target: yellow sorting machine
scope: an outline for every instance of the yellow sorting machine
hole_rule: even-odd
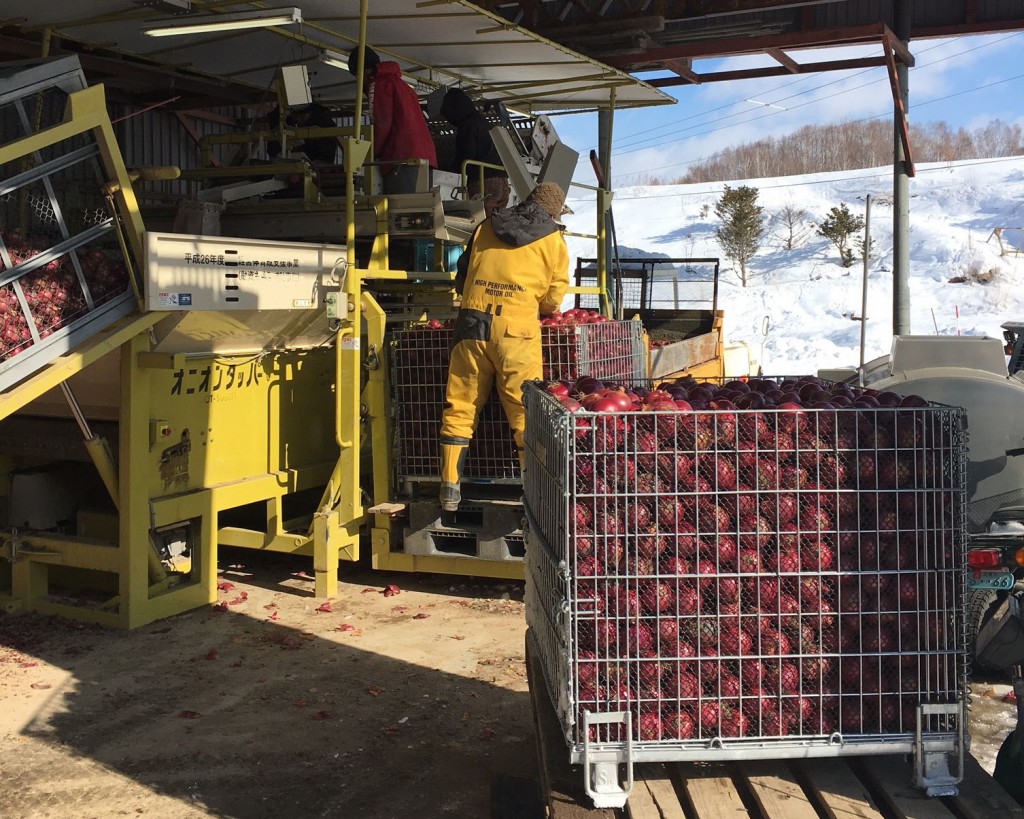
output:
[[[334,170],[314,169],[301,159],[248,171],[208,167],[181,174],[208,194],[173,212],[139,206],[140,183],[177,176],[176,170],[129,172],[113,135],[102,87],[87,87],[73,59],[36,61],[0,77],[0,307],[0,603],[6,611],[34,611],[129,628],[215,601],[219,546],[223,545],[312,556],[317,596],[336,595],[339,563],[367,556],[374,569],[521,578],[522,560],[407,550],[408,504],[395,480],[389,333],[424,320],[455,315],[452,262],[482,214],[480,205],[451,194],[466,178],[434,181],[406,197],[382,197],[372,154],[372,132],[356,108],[354,125],[332,129],[344,161]],[[597,190],[599,281],[588,293],[605,294],[602,215],[610,206],[610,193]],[[640,96],[646,103],[668,101],[648,87]],[[276,192],[298,180],[298,196],[284,197]],[[582,73],[577,88],[590,88]]]
[[[358,337],[344,318],[348,300],[358,301],[358,287],[345,288],[345,249],[341,246],[222,241],[145,232],[130,179],[112,132],[102,87],[86,88],[79,71],[42,62],[8,73],[0,101],[6,143],[0,146],[2,228],[0,293],[5,297],[0,375],[0,455],[3,461],[4,532],[0,552],[0,601],[9,611],[32,610],[128,628],[214,600],[218,542],[314,554],[320,595],[333,594],[339,553],[355,559],[363,514],[358,482],[342,474],[358,470],[359,393],[335,388],[344,379],[359,384]],[[303,518],[298,535],[288,529],[290,517]],[[161,276],[170,274],[176,286],[163,292]],[[333,303],[343,318],[328,318],[327,302]],[[337,431],[347,426],[357,434],[343,440]]]

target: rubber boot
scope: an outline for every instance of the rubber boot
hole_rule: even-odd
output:
[[[441,443],[441,482],[439,499],[442,510],[448,512],[457,511],[461,500],[461,475],[465,460],[468,444],[457,444]]]

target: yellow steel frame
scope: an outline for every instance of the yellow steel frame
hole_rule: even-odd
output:
[[[143,226],[129,176],[120,154],[106,108],[103,85],[99,85],[69,94],[64,123],[38,131],[18,141],[0,146],[0,166],[36,153],[49,146],[85,133],[92,133],[99,149],[104,167],[116,185],[112,186],[112,194],[117,201],[126,224],[129,242],[136,259],[142,259],[142,236]]]
[[[389,270],[387,198],[363,194],[358,205],[373,208],[377,228],[365,269],[357,266],[355,251],[356,174],[372,156],[372,136],[362,123],[361,71],[353,128],[335,129],[343,144],[347,272],[341,283],[333,349],[315,354],[333,393],[325,398],[323,451],[337,447],[324,461],[278,462],[272,453],[288,450],[291,433],[269,396],[270,386],[239,403],[236,426],[267,438],[267,467],[257,469],[228,434],[213,433],[216,422],[209,420],[208,437],[201,442],[209,462],[179,488],[155,485],[162,453],[152,440],[155,420],[170,413],[165,394],[171,373],[185,368],[185,356],[153,353],[151,331],[161,314],[142,314],[120,322],[0,398],[0,418],[4,418],[113,350],[120,350],[120,458],[116,478],[116,540],[25,533],[0,542],[0,558],[11,558],[11,594],[0,599],[9,610],[32,610],[129,628],[215,601],[217,548],[222,545],[313,555],[316,595],[330,598],[337,594],[339,560],[359,560],[361,534],[369,534],[370,560],[375,569],[522,579],[523,563],[409,555],[395,548],[392,518],[375,508],[371,516],[364,507],[360,448],[367,442],[372,453],[372,486],[365,487],[377,508],[393,500],[388,358],[385,347],[388,315],[372,294],[385,281],[398,289],[428,280],[443,287],[452,276]],[[0,164],[83,131],[95,130],[134,256],[141,260],[143,223],[107,117],[101,86],[72,95],[65,124],[32,136],[18,145],[0,147]],[[56,565],[116,574],[117,594],[95,609],[67,606],[49,599],[49,572]],[[154,560],[153,532],[187,522],[194,527],[196,548],[188,574],[163,573]],[[611,192],[597,188],[598,284],[576,291],[606,295],[605,216],[611,206]],[[316,487],[325,487],[311,518],[300,524],[284,520],[284,496]],[[263,510],[258,529],[220,523],[219,515],[240,508]],[[261,169],[273,173],[304,168],[307,200],[315,197],[308,165],[287,163]],[[177,425],[203,416],[204,407],[196,401],[181,405]],[[204,140],[203,154],[208,158],[213,144],[250,140],[250,134]],[[275,365],[279,381],[295,363],[286,351]],[[230,177],[232,168],[205,168],[190,175]],[[360,0],[361,42],[365,42],[366,0]]]
[[[307,407],[300,405],[286,418],[274,405],[288,393],[309,394],[308,383],[338,377],[335,367],[315,368],[304,383],[287,374],[300,370],[304,358],[335,359],[343,373],[353,354],[340,342],[335,358],[330,351],[280,353],[269,369],[278,376],[259,391],[237,391],[237,406],[203,405],[205,398],[230,398],[234,396],[178,393],[181,406],[176,412],[167,393],[181,371],[181,357],[152,354],[149,328],[159,316],[149,313],[79,355],[88,364],[120,345],[119,482],[117,536],[108,541],[30,532],[5,539],[0,554],[12,560],[11,594],[1,601],[7,610],[41,612],[130,629],[216,600],[216,554],[219,544],[314,555],[317,596],[336,595],[338,559],[357,560],[360,517],[358,485],[348,480],[348,469],[359,469],[349,446],[337,461],[320,461],[306,453],[294,465],[273,453],[290,453],[296,443],[309,436]],[[117,595],[94,609],[51,602],[49,570],[54,566],[105,572],[117,575]],[[193,446],[199,462],[180,488],[159,483],[162,444],[154,447],[153,432],[155,418],[170,418],[176,430],[187,423],[196,429]],[[153,572],[152,532],[187,523],[195,526],[191,569],[187,576]],[[289,531],[281,505],[285,494],[328,485],[331,497],[321,505],[307,533]],[[225,510],[262,503],[266,511],[260,529],[218,525],[218,515]],[[329,427],[336,430],[352,425],[342,399],[340,426],[333,420]],[[205,362],[222,360],[213,356],[187,360],[194,374]],[[246,364],[246,357],[235,357],[222,363],[229,372]],[[267,442],[247,451],[238,441]],[[333,391],[343,399],[347,391]]]
[[[284,430],[281,415],[269,398],[271,387],[242,400],[236,424],[219,425],[221,438],[230,438],[235,427],[259,429],[266,440],[267,464],[260,472],[242,447],[215,444],[212,432],[202,443],[207,458],[196,480],[179,488],[157,485],[161,454],[153,439],[154,420],[171,412],[165,395],[176,371],[185,371],[185,356],[152,353],[151,330],[163,316],[158,313],[130,315],[53,362],[0,397],[0,419],[20,410],[114,350],[120,353],[118,418],[120,462],[109,479],[118,513],[107,538],[63,536],[51,533],[10,532],[0,540],[0,558],[8,568],[0,578],[0,588],[9,583],[9,593],[0,593],[0,606],[9,611],[32,611],[130,629],[216,600],[216,559],[218,544],[313,554],[318,596],[336,595],[338,558],[357,560],[359,529],[363,518],[358,480],[359,404],[357,391],[333,388],[336,407],[329,422],[341,453],[337,460],[318,463],[308,456],[299,464],[281,463],[275,453],[291,453],[294,442],[310,436],[307,428]],[[142,224],[132,188],[107,117],[102,87],[97,86],[70,96],[65,123],[0,149],[0,163],[6,163],[86,131],[94,132],[110,181],[105,189],[117,202],[134,258],[142,259]],[[51,574],[56,567],[73,569],[81,573],[100,572],[116,579],[116,594],[89,608],[59,602],[51,596]],[[154,555],[153,532],[187,522],[194,527],[192,563],[188,574],[165,573]],[[339,326],[331,375],[335,385],[358,383],[360,365],[358,312]],[[328,490],[306,533],[288,531],[281,504],[285,494],[327,484]],[[217,525],[222,511],[264,503],[263,531]],[[215,412],[216,404],[203,409],[203,396],[183,397],[180,411],[196,427],[196,418]],[[276,366],[281,379],[303,354],[285,352]],[[347,278],[345,296],[350,306],[358,296],[359,277]],[[308,355],[329,357],[330,350]]]

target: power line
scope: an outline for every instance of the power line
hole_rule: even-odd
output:
[[[987,40],[980,45],[951,54],[920,66],[920,68],[929,67],[984,48],[989,48],[996,44],[1021,36],[1018,32],[995,40]],[[633,142],[632,145],[642,145],[659,138],[649,136],[652,130],[660,130],[700,116],[729,108],[737,103],[734,102],[699,114],[693,115],[653,129],[643,132],[648,135],[645,139]],[[869,86],[875,83],[866,83],[850,88],[845,88],[841,91],[822,97],[817,97],[801,104],[790,106],[790,110],[796,109],[837,97]],[[962,94],[969,93],[996,85],[1002,82],[1007,82],[1020,77],[1013,77],[999,81],[934,99],[914,105],[921,107],[958,96]],[[852,75],[839,78],[829,82],[820,84],[810,91],[819,91],[832,85],[848,82],[858,76],[870,73],[876,69],[866,69]],[[668,144],[672,144],[681,141],[677,139],[666,139],[651,145],[618,151],[616,155],[628,154]],[[653,168],[648,171],[656,171],[679,167],[705,161],[708,157],[702,157],[691,161]],[[777,116],[777,112],[769,111],[754,117],[750,117],[737,124],[748,124],[770,116]],[[775,99],[774,102],[783,102],[803,96],[809,92],[804,91]],[[738,112],[711,120],[711,123],[720,122],[746,114],[748,112]],[[713,128],[709,130],[691,135],[686,138],[695,138],[715,133],[723,128]],[[922,50],[917,53],[925,53],[949,45],[949,40]],[[810,76],[787,84],[786,88],[790,88],[812,77]],[[888,115],[884,113],[861,119],[857,121],[864,121]],[[702,126],[696,125],[682,130],[689,131]],[[622,141],[613,141],[613,145],[622,145]],[[728,127],[735,127],[735,123]],[[628,140],[629,136],[623,139]]]
[[[613,140],[613,145],[627,143],[634,136],[648,135],[653,131],[662,130],[702,116],[706,114],[728,109],[741,102],[738,98],[731,102],[713,109],[679,119],[655,128],[627,135],[618,140]],[[957,52],[918,67],[923,68],[936,65],[974,51],[989,47],[1021,35],[1016,32],[995,40],[989,40],[977,46]],[[870,68],[828,82],[822,83],[807,91],[800,92],[769,101],[773,103],[783,102],[833,85],[851,80],[875,70]],[[817,75],[808,75],[804,77],[788,82],[780,88],[774,90],[788,90],[800,84],[814,79]],[[917,54],[923,54],[948,45],[951,41],[942,41],[930,47],[919,50]],[[714,120],[712,122],[743,115],[745,111]],[[770,91],[766,94],[771,95],[775,91]],[[640,142],[650,141],[646,139]]]
[[[1015,162],[1024,164],[1024,156],[1015,156],[970,160],[964,160],[946,163],[940,162],[934,163],[935,167],[917,167],[918,175],[940,172],[947,172],[952,167],[961,168]],[[718,195],[724,192],[724,182],[723,187],[699,191],[676,192],[643,196],[626,196],[616,193],[615,202],[658,199]],[[872,179],[886,179],[891,177],[892,171],[887,168],[878,172],[852,176],[843,176],[834,182],[839,183]],[[758,190],[770,190],[822,185],[822,180],[810,180],[812,181],[795,182],[758,186]],[[593,200],[578,198],[574,198],[566,201],[585,204]],[[693,187],[712,183],[688,183],[672,187]],[[950,185],[943,188],[933,188],[937,190],[956,188],[961,185]]]
[[[1005,78],[915,104],[915,109],[934,104],[1024,78],[1024,73],[1011,77]],[[718,154],[714,154],[708,157],[700,157],[684,162],[650,168],[635,173],[648,173],[696,164],[706,161]],[[851,121],[853,123],[865,122],[891,115],[888,111],[878,114]],[[828,99],[841,94],[834,94],[827,97],[815,99],[792,107],[791,110],[820,102],[824,99]],[[691,135],[689,139],[712,134],[722,129],[715,128],[705,132]],[[746,121],[743,124],[774,115],[774,111]],[[842,94],[865,87],[867,84],[850,89],[845,89]],[[618,155],[633,153],[643,149],[636,149],[629,151],[623,151]],[[667,141],[658,144],[673,144]]]

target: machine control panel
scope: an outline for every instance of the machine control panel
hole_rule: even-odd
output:
[[[346,248],[339,245],[288,243],[248,239],[169,233],[147,232],[146,237],[145,296],[147,309],[155,311],[250,310],[316,310],[322,307],[325,293],[338,288],[346,269]]]

